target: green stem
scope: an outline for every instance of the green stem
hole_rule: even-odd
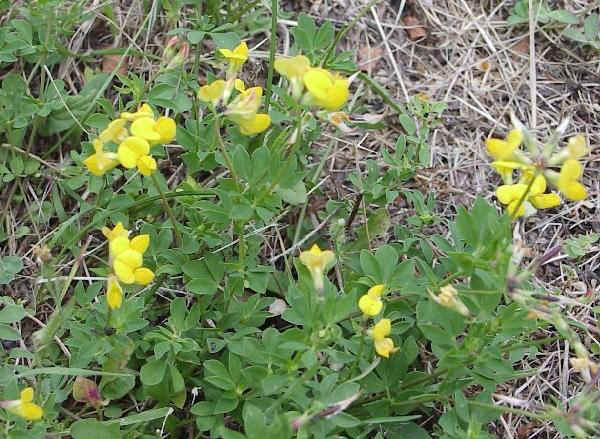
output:
[[[277,0],[272,0],[271,3],[272,14],[271,21],[271,35],[269,51],[269,61],[268,74],[266,86],[265,101],[265,113],[269,112],[270,103],[272,94],[272,84],[274,67],[274,63],[276,47],[276,31],[278,19],[278,4]]]
[[[221,150],[221,152],[226,162],[228,168],[232,177],[235,182],[238,189],[241,193],[241,184],[234,170],[233,164],[220,133],[220,121],[219,117],[215,114],[215,134],[218,140],[218,144]]]
[[[159,193],[164,205],[170,220],[173,226],[177,244],[180,249],[183,244],[183,240],[175,217],[168,202],[162,189],[154,173],[151,174],[152,180]]]

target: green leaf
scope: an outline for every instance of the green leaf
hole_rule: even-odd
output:
[[[240,37],[237,33],[233,32],[224,32],[222,33],[211,33],[210,35],[216,45],[217,49],[224,48],[232,50],[240,43]]]
[[[121,438],[121,434],[119,424],[113,423],[114,424],[103,423],[93,419],[85,419],[74,422],[71,426],[70,433],[73,439],[107,439],[105,438],[117,439]]]
[[[305,185],[303,181],[299,181],[291,188],[277,188],[276,192],[281,196],[283,200],[292,205],[298,205],[306,202],[307,198],[307,193]]]
[[[558,10],[551,11],[547,14],[549,18],[554,21],[565,24],[579,24],[579,19],[576,15],[566,10],[560,9]]]
[[[391,439],[432,439],[428,432],[416,424],[412,422],[408,423],[409,424],[400,425],[392,431],[388,431],[389,437]]]
[[[324,49],[328,47],[333,43],[334,37],[334,33],[335,33],[333,25],[330,21],[326,21],[320,28],[315,37],[314,41],[314,45],[316,49]]]
[[[565,248],[567,255],[571,258],[575,258],[583,256],[592,250],[592,245],[596,243],[600,238],[600,234],[596,233],[590,233],[586,235],[579,235],[570,237],[565,240]]]
[[[266,433],[265,428],[265,416],[262,410],[253,405],[249,403],[245,403],[243,411],[244,429],[247,436],[251,438],[264,438]]]
[[[0,324],[0,339],[12,341],[16,341],[20,339],[20,333],[10,326],[5,324]]]
[[[414,121],[413,118],[408,115],[403,113],[399,115],[399,120],[402,126],[406,132],[409,136],[414,136],[416,133],[416,126]]]
[[[143,365],[140,371],[140,378],[143,384],[149,386],[155,385],[159,384],[162,380],[166,371],[167,366],[167,362],[163,359],[156,359],[149,361]]]
[[[123,426],[131,425],[141,423],[146,423],[150,421],[158,419],[162,419],[170,415],[173,411],[173,409],[168,407],[164,407],[162,408],[152,409],[140,413],[109,421],[103,422],[103,424],[114,424],[116,423]]]
[[[592,41],[599,38],[600,34],[600,20],[598,14],[592,14],[586,18],[584,22],[584,33],[587,40],[591,42]]]
[[[21,320],[25,317],[25,311],[22,305],[5,305],[3,309],[0,312],[0,323],[8,324],[17,322]]]

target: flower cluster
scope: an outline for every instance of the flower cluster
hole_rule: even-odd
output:
[[[101,132],[97,138],[92,141],[95,153],[84,160],[85,165],[92,174],[101,176],[120,164],[127,169],[136,168],[143,175],[148,176],[157,169],[156,160],[149,154],[151,145],[170,143],[175,137],[176,131],[176,125],[173,119],[163,116],[156,119],[152,109],[148,104],[144,104],[135,113],[125,112],[121,113],[119,118],[109,123],[108,127]],[[116,144],[116,152],[109,152],[104,149],[107,144]]]
[[[34,421],[40,420],[43,415],[43,409],[38,405],[33,402],[34,394],[33,388],[27,387],[21,391],[19,400],[12,400],[0,401],[0,406],[10,412],[27,420]]]
[[[299,259],[308,269],[311,275],[316,291],[322,291],[324,286],[324,275],[332,266],[335,260],[335,254],[330,250],[321,250],[317,244],[315,244],[309,249],[311,250],[301,252]]]
[[[456,289],[451,285],[446,285],[442,287],[441,286],[439,295],[434,295],[429,289],[428,291],[430,298],[440,305],[447,308],[452,309],[466,317],[470,315],[469,309],[467,307],[458,297],[458,293]]]
[[[225,49],[219,49],[219,53],[227,60],[229,65],[226,75],[227,80],[219,79],[201,87],[198,91],[198,99],[209,104],[214,112],[218,112],[221,107],[225,107],[223,115],[236,124],[239,128],[241,133],[248,136],[257,134],[266,130],[271,125],[271,117],[267,114],[258,112],[261,105],[263,93],[263,88],[258,86],[247,88],[241,79],[237,78],[237,74],[241,69],[248,57],[248,51],[247,44],[243,42],[233,50]],[[238,91],[237,95],[229,102],[234,90]]]
[[[495,160],[491,165],[501,176],[504,184],[497,188],[496,195],[499,201],[506,206],[509,214],[514,217],[529,216],[535,213],[537,209],[553,208],[561,204],[561,197],[555,192],[547,192],[548,183],[568,200],[577,201],[587,198],[587,191],[580,181],[583,173],[583,167],[579,160],[588,152],[585,139],[581,134],[570,138],[566,147],[556,151],[558,134],[541,148],[536,139],[513,117],[513,124],[517,127],[509,132],[505,139],[490,138],[486,140],[487,151]],[[520,174],[516,182],[512,179],[516,171]],[[522,144],[526,144],[527,150],[519,149]],[[559,171],[552,169],[559,167]]]
[[[109,264],[112,270],[112,274],[108,277],[107,292],[107,301],[110,309],[119,309],[122,303],[123,293],[119,281],[128,284],[148,285],[154,278],[154,273],[149,269],[143,266],[143,254],[149,246],[150,238],[147,234],[137,236],[131,239],[128,238],[129,232],[119,221],[112,230],[107,227],[103,227],[102,232],[109,242]]]
[[[387,337],[391,331],[391,320],[385,318],[380,320],[367,332],[373,340],[376,352],[383,357],[388,358],[390,354],[397,350],[394,346],[393,340]],[[365,319],[376,316],[381,313],[383,306],[383,302],[381,298],[385,292],[385,287],[382,283],[373,286],[363,295],[359,298],[358,306],[363,314]]]

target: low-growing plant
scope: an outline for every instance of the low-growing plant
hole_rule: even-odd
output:
[[[166,43],[158,71],[148,79],[133,73],[120,76],[118,108],[97,93],[109,76],[93,77],[67,107],[54,103],[39,134],[51,136],[69,128],[52,131],[52,114],[68,107],[72,119],[82,118],[91,132],[56,186],[54,200],[64,196],[77,202],[69,214],[56,202],[58,222],[51,236],[34,251],[40,270],[32,296],[1,298],[0,331],[6,363],[0,369],[0,427],[5,438],[72,437],[76,439],[178,437],[240,439],[387,437],[462,439],[492,438],[487,426],[506,412],[552,422],[565,437],[592,438],[596,429],[599,367],[563,310],[579,304],[556,291],[542,291],[534,279],[535,271],[558,253],[558,247],[532,257],[523,238],[513,232],[514,223],[566,201],[582,201],[588,194],[580,180],[588,147],[583,135],[573,136],[560,148],[567,121],[543,144],[513,115],[513,128],[504,139],[490,138],[484,142],[502,181],[495,194],[505,213],[478,196],[470,207],[458,206],[452,220],[438,216],[435,195],[404,187],[417,170],[430,165],[429,135],[445,106],[417,96],[395,117],[404,130],[393,149],[381,149],[381,160],[368,161],[347,179],[359,196],[337,200],[321,176],[330,150],[319,150],[316,140],[329,129],[341,138],[378,127],[384,115],[347,110],[357,79],[349,53],[336,53],[336,35],[332,23],[317,24],[304,14],[293,32],[292,55],[275,56],[269,68],[277,80],[259,86],[241,79],[252,50],[234,34],[202,63],[190,38],[200,30],[180,29]],[[558,339],[566,339],[575,354],[570,363],[586,383],[574,404],[550,400],[536,408],[498,391],[502,385],[539,373],[521,360],[535,357],[543,346]],[[7,148],[8,164],[0,168],[4,182],[34,174],[44,162],[27,171],[27,151]],[[0,285],[19,283],[23,262],[13,255],[0,258]],[[406,221],[393,227],[389,209],[401,196],[413,212]],[[27,83],[11,75],[5,77],[6,93],[27,93]],[[2,134],[13,146],[16,118],[6,111]],[[170,21],[176,7],[190,2],[164,1]],[[41,107],[32,104],[31,111],[14,113],[34,120]],[[557,335],[546,337],[540,330],[553,326]],[[312,206],[317,196],[326,199],[322,206]],[[39,325],[34,332],[26,321]]]

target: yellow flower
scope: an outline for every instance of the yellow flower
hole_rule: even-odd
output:
[[[319,106],[329,111],[336,111],[343,107],[347,100],[349,95],[349,85],[348,80],[338,75],[321,68],[311,68],[303,75],[303,81],[310,94],[314,103]]]
[[[41,419],[43,415],[43,409],[33,402],[34,394],[33,388],[27,387],[21,391],[19,400],[0,401],[0,407],[4,408],[10,412],[23,418],[30,421],[36,421]]]
[[[242,119],[237,122],[241,133],[245,135],[252,135],[260,133],[266,130],[270,126],[271,120],[270,116],[268,114],[258,113],[253,116],[252,119]]]
[[[584,200],[587,196],[586,188],[579,182],[579,180],[583,174],[583,167],[577,160],[569,159],[564,162],[561,168],[556,185],[560,192],[564,194],[569,200],[575,201]]]
[[[500,139],[492,138],[486,139],[486,144],[488,152],[494,159],[504,161],[513,159],[513,152],[519,147],[522,142],[523,138],[522,132],[517,129],[512,129],[507,135],[506,139]]]
[[[320,291],[322,290],[324,285],[323,278],[324,274],[328,268],[332,265],[335,259],[335,254],[330,250],[321,250],[317,244],[314,244],[310,250],[301,252],[300,257],[300,261],[308,268],[314,283],[316,289]]]
[[[373,339],[375,348],[377,354],[388,359],[390,354],[395,352],[398,348],[394,348],[394,344],[392,339],[387,337],[391,332],[391,323],[390,319],[381,319],[369,332],[370,337]]]
[[[159,133],[155,129],[155,119],[148,117],[143,117],[135,120],[132,124],[130,129],[133,136],[146,140],[150,142],[154,142],[158,143],[161,137]]]
[[[122,166],[129,169],[137,166],[139,172],[146,176],[149,176],[157,168],[156,161],[149,155],[150,145],[145,139],[138,137],[130,136],[121,143],[118,148],[118,158]]]
[[[440,288],[440,294],[436,296],[432,292],[428,290],[430,297],[438,304],[447,308],[452,309],[456,311],[466,317],[467,317],[471,314],[465,304],[458,298],[458,292],[452,285],[448,284]]]
[[[240,93],[227,108],[226,114],[230,117],[250,118],[254,116],[261,104],[263,92],[262,87],[257,86],[245,90],[241,90]]]
[[[257,112],[261,104],[262,96],[262,87],[253,87],[246,90],[244,84],[239,84],[235,87],[241,92],[227,108],[227,116],[238,125],[243,135],[253,135],[264,131],[270,126],[271,120],[270,115]]]
[[[225,48],[219,49],[219,53],[228,60],[229,64],[229,71],[232,73],[238,72],[242,67],[248,58],[248,48],[245,42],[241,42],[233,51]]]
[[[119,118],[109,123],[106,129],[103,130],[97,138],[103,143],[110,141],[118,143],[128,136],[128,132],[126,126],[127,120]]]
[[[154,126],[154,130],[158,133],[160,137],[157,143],[165,144],[169,143],[175,138],[176,134],[176,124],[174,120],[170,117],[162,116],[156,122]]]
[[[224,80],[218,79],[207,85],[202,86],[198,91],[198,97],[201,101],[205,102],[209,102],[216,106],[223,96],[224,91],[226,86],[226,82]]]
[[[555,193],[546,194],[546,181],[543,175],[538,175],[535,179],[528,193],[527,190],[530,179],[526,177],[522,183],[499,186],[496,191],[496,196],[501,203],[507,205],[507,210],[510,215],[514,217],[519,217],[527,213],[529,215],[535,213],[535,208],[540,209],[551,208],[560,205],[560,197]],[[524,195],[525,197],[523,201],[516,212],[518,203]]]
[[[301,96],[304,86],[302,78],[310,67],[310,62],[308,58],[302,55],[297,55],[297,56],[290,58],[277,57],[275,61],[274,66],[276,71],[289,80],[291,88],[292,96],[298,100]]]
[[[105,226],[102,228],[102,232],[105,237],[110,241],[111,241],[116,238],[122,236],[127,237],[129,233],[130,232],[126,229],[125,229],[122,223],[118,222],[114,227],[112,230],[109,228]]]
[[[120,118],[130,121],[134,121],[142,117],[151,118],[155,117],[152,108],[146,103],[141,106],[139,110],[134,113],[124,112],[120,114]]]
[[[365,316],[368,316],[372,317],[378,315],[381,311],[383,307],[383,303],[381,300],[381,296],[385,289],[385,285],[379,284],[370,288],[365,295],[361,296],[358,303],[359,308]]]
[[[111,310],[120,308],[122,304],[123,296],[123,292],[118,280],[115,276],[109,276],[107,284],[107,289],[106,296],[108,305]]]
[[[127,284],[136,283],[141,285],[145,285],[151,282],[154,277],[154,273],[147,268],[142,267],[143,261],[143,254],[149,246],[149,235],[139,235],[129,240],[126,236],[121,236],[109,241],[109,248],[110,258],[114,272],[120,281]]]
[[[116,167],[119,163],[115,154],[103,151],[103,143],[98,139],[94,139],[93,144],[95,151],[96,152],[83,161],[89,172],[97,176],[101,176]]]

